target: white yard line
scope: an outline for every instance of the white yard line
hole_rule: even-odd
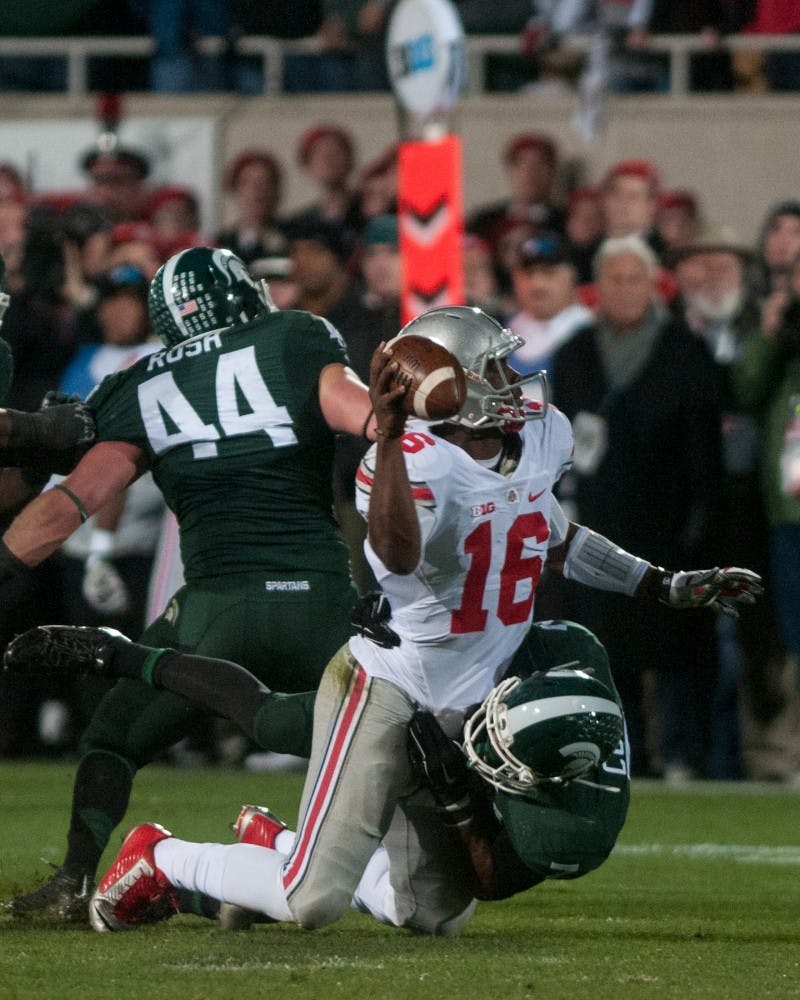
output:
[[[618,844],[614,851],[614,856],[641,857],[676,857],[699,861],[718,860],[731,861],[744,864],[754,864],[786,866],[800,865],[800,845],[749,845],[704,843],[675,845],[655,843],[643,844]]]

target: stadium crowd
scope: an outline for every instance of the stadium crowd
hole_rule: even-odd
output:
[[[501,152],[508,182],[504,198],[469,212],[463,242],[466,298],[503,322],[526,342],[511,360],[521,373],[547,369],[553,402],[571,419],[575,434],[575,467],[560,485],[560,500],[569,514],[658,565],[715,565],[724,560],[759,571],[768,581],[768,597],[734,620],[708,611],[678,618],[671,609],[641,617],[618,597],[545,576],[537,602],[537,618],[570,617],[592,628],[607,646],[630,726],[634,773],[680,780],[690,777],[791,779],[796,767],[774,735],[793,693],[785,680],[800,651],[800,433],[800,201],[764,206],[764,228],[755,246],[746,245],[722,220],[704,218],[702,193],[668,186],[650,160],[621,160],[592,186],[568,187],[556,142],[546,134],[522,133],[509,137]],[[50,388],[84,396],[106,375],[156,349],[146,310],[147,286],[161,264],[177,250],[196,245],[229,247],[245,261],[254,276],[267,278],[275,304],[323,315],[342,332],[354,370],[367,381],[372,351],[400,328],[396,147],[362,164],[350,133],[325,121],[303,132],[291,163],[270,149],[245,149],[225,166],[224,187],[232,211],[222,232],[200,231],[197,192],[184,185],[150,186],[148,157],[133,148],[91,149],[82,160],[86,190],[44,199],[27,190],[17,164],[0,163],[0,246],[10,300],[1,331],[13,354],[14,378],[5,404],[33,411]],[[38,623],[108,624],[135,635],[163,609],[167,577],[181,573],[162,498],[146,476],[31,575],[6,585],[0,616],[0,643]],[[71,691],[0,677],[0,756],[71,751],[105,688],[102,680],[82,678]],[[375,585],[361,548],[365,532],[354,502],[354,475],[366,442],[341,436],[333,485],[337,518],[350,548],[352,575],[362,594]],[[203,719],[175,760],[247,754],[240,741],[232,750],[223,730]],[[286,169],[302,170],[318,192],[310,204],[291,214],[284,211],[282,182]]]
[[[56,8],[33,9],[22,3],[9,4],[3,29],[7,36],[150,36],[154,42],[153,58],[93,58],[88,72],[91,90],[115,89],[121,72],[126,76],[126,89],[160,92],[230,91],[245,94],[264,92],[264,68],[259,58],[246,52],[239,42],[245,36],[268,36],[280,40],[313,39],[317,47],[285,54],[281,84],[284,93],[319,91],[350,92],[389,89],[384,50],[392,0],[296,0],[292,5],[270,0],[255,5],[244,0],[206,0],[190,4],[182,0],[127,0],[123,4],[99,0],[68,0]],[[563,43],[568,34],[607,31],[611,42],[609,72],[611,89],[625,93],[669,90],[670,56],[652,46],[653,35],[697,35],[703,44],[690,55],[688,87],[694,91],[795,91],[800,89],[800,53],[790,50],[728,49],[725,39],[736,34],[779,36],[800,31],[800,14],[794,5],[774,0],[707,0],[694,3],[654,0],[621,3],[609,0],[509,0],[498,6],[479,0],[452,0],[467,35],[510,35],[519,38],[518,52],[486,55],[486,81],[489,90],[529,89],[554,94],[574,90],[586,56]],[[55,54],[37,58],[6,53],[0,59],[0,90],[63,90],[67,84],[67,60]],[[206,35],[222,39],[223,45],[211,53],[197,42]]]

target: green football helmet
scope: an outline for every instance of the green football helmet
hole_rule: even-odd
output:
[[[466,401],[459,414],[447,422],[459,424],[471,429],[497,427],[508,430],[521,423],[546,417],[548,398],[546,374],[543,370],[524,377],[517,376],[504,362],[511,353],[523,345],[523,340],[479,308],[463,306],[446,306],[429,310],[406,324],[395,339],[410,334],[426,337],[449,350],[464,368],[467,386]],[[536,385],[535,399],[523,402],[524,389]]]
[[[229,250],[197,246],[174,255],[160,267],[150,284],[148,302],[150,320],[153,330],[168,348],[201,334],[220,330],[264,316],[275,309],[264,282],[257,282],[250,276],[243,261]]]
[[[529,794],[545,783],[563,784],[582,777],[604,762],[617,748],[623,737],[622,712],[605,684],[580,670],[561,667],[544,673],[539,671],[523,681],[517,677],[508,678],[497,685],[464,726],[464,751],[472,768],[498,789],[514,795]]]

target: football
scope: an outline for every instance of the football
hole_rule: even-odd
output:
[[[404,398],[404,408],[407,415],[434,421],[452,418],[460,412],[466,400],[466,380],[464,370],[450,351],[432,340],[415,334],[408,334],[395,338],[386,345],[386,350],[399,367],[394,379],[404,381],[409,385]]]

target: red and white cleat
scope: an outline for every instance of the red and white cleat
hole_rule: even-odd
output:
[[[155,864],[154,849],[157,843],[172,836],[170,832],[156,823],[143,823],[131,829],[124,839],[119,853],[101,881],[90,902],[89,915],[91,925],[98,932],[129,930],[138,925],[153,923],[166,918],[178,911],[174,888]]]
[[[239,842],[267,848],[275,849],[277,836],[288,827],[265,807],[244,805],[236,820],[231,826]],[[272,922],[270,918],[230,903],[221,902],[219,913],[219,922],[222,929],[234,931],[247,930],[254,923]]]
[[[232,828],[239,842],[274,849],[278,835],[287,828],[286,824],[276,817],[267,807],[244,805],[241,810]]]

